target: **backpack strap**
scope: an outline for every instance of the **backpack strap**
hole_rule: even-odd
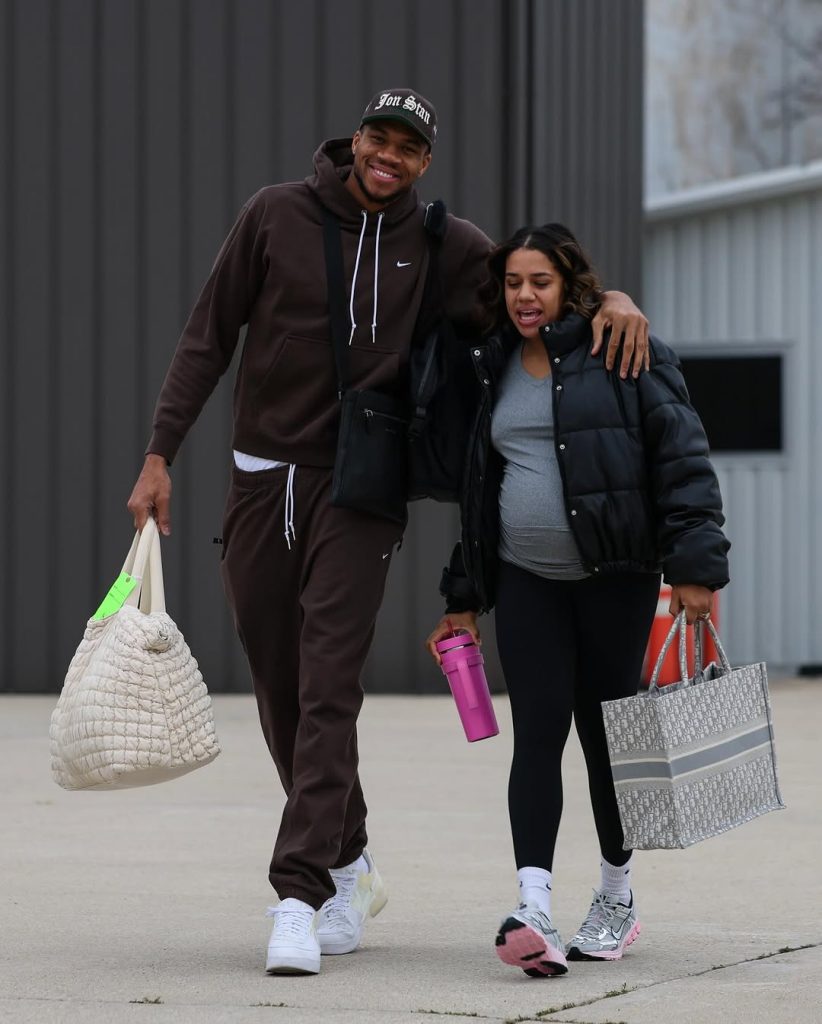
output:
[[[424,226],[428,241],[429,260],[421,304],[412,342],[412,350],[416,350],[417,373],[412,375],[411,414],[409,436],[413,439],[419,436],[424,428],[429,405],[442,378],[437,368],[439,352],[442,342],[440,337],[445,316],[444,292],[440,267],[440,254],[447,223],[447,209],[443,200],[436,200],[425,207]]]
[[[428,242],[429,261],[420,309],[414,332],[412,346],[424,345],[429,334],[442,318],[445,310],[444,293],[440,268],[440,253],[447,225],[447,209],[443,200],[439,199],[427,205],[424,217],[424,226]]]

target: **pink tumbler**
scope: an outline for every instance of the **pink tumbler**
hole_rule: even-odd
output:
[[[467,739],[471,742],[497,735],[499,731],[484,671],[484,659],[469,633],[465,630],[435,643],[442,660],[441,668],[448,680]]]

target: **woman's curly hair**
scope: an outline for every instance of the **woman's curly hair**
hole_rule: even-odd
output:
[[[521,228],[507,241],[497,246],[487,257],[488,278],[479,291],[482,325],[486,332],[501,328],[509,319],[505,301],[504,283],[506,263],[509,255],[519,249],[532,249],[542,252],[551,262],[562,276],[564,284],[564,296],[563,315],[574,311],[590,319],[595,315],[602,301],[602,286],[589,258],[575,236],[562,224],[550,223],[542,226],[529,226]]]

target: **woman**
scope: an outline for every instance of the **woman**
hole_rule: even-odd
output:
[[[575,236],[560,224],[522,229],[489,256],[490,279],[483,296],[491,334],[472,353],[481,388],[462,500],[462,535],[441,584],[447,612],[427,641],[437,661],[436,642],[456,629],[467,629],[479,643],[476,615],[495,606],[498,648],[512,707],[514,751],[509,784],[509,808],[520,893],[519,906],[503,920],[495,941],[499,958],[533,976],[565,974],[568,959],[618,959],[641,931],[631,885],[632,851],[625,851],[599,703],[635,694],[659,592],[660,568],[673,588],[672,614],[684,608],[689,623],[710,613],[713,592],[729,581],[721,500],[702,425],[691,405],[675,353],[652,337],[650,369],[635,379],[606,370],[601,354],[591,355],[591,319],[600,304],[601,286]],[[584,753],[601,856],[601,880],[580,931],[564,946],[551,920],[552,862],[562,806],[561,757],[573,716]]]

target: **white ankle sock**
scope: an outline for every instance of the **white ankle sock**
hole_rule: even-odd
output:
[[[363,854],[348,867],[356,868],[358,872],[367,874],[369,871],[369,865]]]
[[[618,896],[627,906],[630,902],[631,896],[631,881],[632,855],[625,864],[618,866],[612,865],[603,858],[601,862],[601,882],[600,891]]]
[[[552,872],[538,867],[528,866],[519,869],[517,874],[519,885],[521,902],[535,905],[550,917],[551,909]]]

